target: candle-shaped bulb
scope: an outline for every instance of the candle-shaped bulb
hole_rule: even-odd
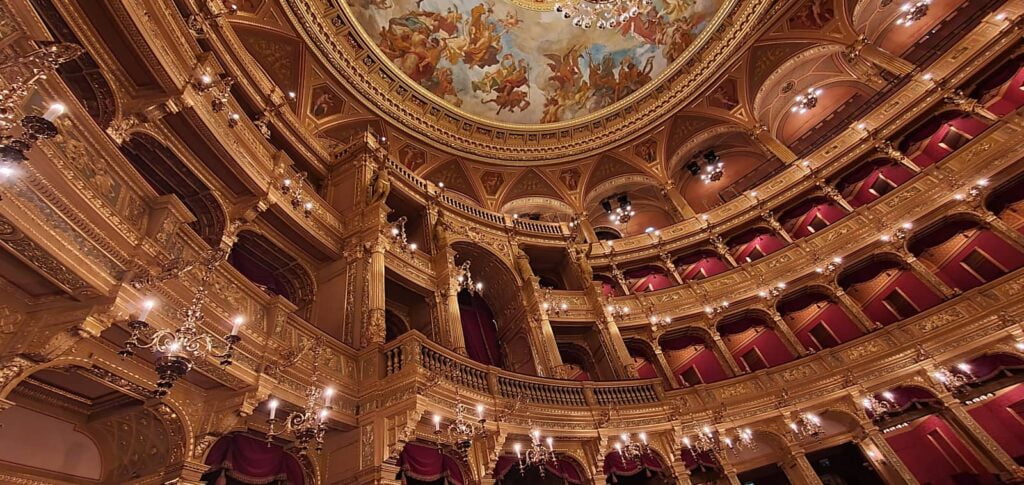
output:
[[[622,454],[622,444],[617,442],[614,446],[618,453]]]
[[[549,437],[546,438],[546,443],[549,450],[553,449],[553,438],[549,436]]]
[[[270,412],[269,416],[271,420],[275,419],[276,411],[279,404],[279,401],[276,399],[271,399],[268,405],[269,407],[269,412]]]
[[[137,319],[140,321],[145,321],[151,311],[156,305],[156,301],[152,298],[148,298],[143,301],[142,307]]]
[[[645,432],[641,432],[639,435],[640,438],[643,444],[647,445],[647,436]]]
[[[416,251],[418,246],[417,245],[416,243],[410,243],[409,246],[408,245],[410,251]]]
[[[181,343],[177,340],[175,340],[170,343],[168,347],[169,351],[173,353],[174,352],[178,352],[181,348]]]
[[[620,439],[624,442],[628,443],[630,439],[628,434],[626,433],[621,433],[620,435]]]
[[[440,431],[440,427],[441,419],[440,415],[435,414],[434,416],[433,414],[433,421],[435,429],[435,431]]]
[[[482,404],[477,404],[476,406],[476,410],[477,416],[479,419],[484,419],[484,405]]]
[[[66,110],[65,104],[59,103],[52,103],[42,117],[51,122],[58,117],[63,114]]]
[[[691,448],[691,442],[689,438],[688,437],[684,437],[682,441],[683,441],[683,443],[688,449]]]
[[[238,335],[241,326],[244,324],[245,320],[244,316],[238,315],[233,318],[232,323],[232,327],[230,335]]]
[[[326,387],[323,394],[324,398],[324,403],[325,407],[331,407],[331,400],[333,395],[335,391],[332,387]]]
[[[323,423],[325,422],[328,415],[328,410],[326,409],[321,409],[320,413],[319,414],[320,422]]]
[[[517,457],[517,458],[521,458],[521,444],[519,443],[514,443],[513,446],[514,451]]]

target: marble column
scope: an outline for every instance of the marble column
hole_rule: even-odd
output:
[[[859,303],[854,300],[841,288],[837,285],[833,287],[833,291],[837,299],[837,303],[841,308],[853,321],[862,332],[868,333],[879,328],[877,324],[864,312]]]
[[[918,481],[891,447],[877,427],[869,421],[865,421],[860,424],[865,436],[855,442],[863,453],[877,465],[882,465],[877,468],[887,482],[897,485],[919,485]],[[880,456],[871,457],[875,449]]]
[[[795,357],[801,357],[807,355],[807,348],[802,344],[782,317],[780,313],[773,308],[768,308],[767,310],[771,316],[774,323],[774,327],[781,340]]]
[[[456,280],[457,272],[454,263],[455,252],[449,247],[437,248],[432,263],[435,275],[437,303],[438,331],[439,343],[448,348],[462,355],[466,355],[465,343],[461,320],[461,314],[458,302],[459,285]]]
[[[671,367],[666,358],[663,351],[658,343],[656,338],[652,343],[656,360],[656,364],[660,367],[671,389],[675,389],[681,387],[678,379],[674,374]]]
[[[366,342],[370,344],[383,344],[386,337],[385,310],[385,254],[386,242],[380,237],[372,242],[369,249],[369,261],[367,267],[368,274],[367,279],[367,312],[368,316]]]
[[[944,299],[948,300],[956,296],[959,292],[948,285],[929,269],[915,256],[907,252],[902,252],[903,260],[909,265],[910,269],[922,282],[933,290]]]
[[[805,450],[798,445],[791,443],[789,445],[789,456],[784,459],[781,467],[789,480],[795,485],[822,485],[822,482],[807,459]]]
[[[598,323],[609,359],[615,373],[615,378],[637,378],[637,374],[621,334],[613,317],[606,314],[603,320]]]
[[[661,190],[662,194],[666,196],[679,214],[685,219],[696,217],[696,213],[685,199],[679,192],[673,183],[669,180]]]
[[[1014,483],[1024,480],[1024,467],[1019,466],[1014,460],[967,411],[965,406],[958,400],[948,393],[941,396],[945,406],[941,413],[941,415],[967,445],[972,448],[981,460],[1004,480],[1010,480]]]
[[[714,341],[714,348],[713,350],[726,365],[726,370],[730,372],[734,376],[738,376],[744,373],[743,368],[738,365],[738,363],[726,346],[720,334],[716,332],[712,332],[712,337]]]
[[[770,153],[779,158],[783,163],[788,164],[795,162],[798,158],[794,152],[772,135],[768,129],[763,124],[758,124],[751,129],[750,132],[754,139]]]

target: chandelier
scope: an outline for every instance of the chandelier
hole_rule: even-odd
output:
[[[714,317],[719,315],[729,308],[729,301],[722,300],[722,301],[716,304],[711,304],[705,305],[704,310],[707,315],[711,317]]]
[[[10,83],[0,91],[0,165],[6,174],[12,173],[14,165],[20,164],[27,160],[26,153],[40,140],[52,138],[58,134],[58,130],[53,120],[64,112],[64,105],[52,104],[43,116],[29,115],[16,120],[18,106],[39,81],[45,79],[49,73],[54,72],[61,64],[69,61],[85,52],[79,45],[67,43],[58,43],[46,46],[0,66],[0,73]],[[16,135],[11,132],[21,127],[21,135]]]
[[[295,178],[286,177],[282,179],[278,187],[282,194],[290,198],[291,207],[296,210],[302,210],[304,216],[308,219],[312,216],[315,205],[311,200],[308,200],[303,191],[303,186],[307,176],[306,172],[302,171],[296,173]]]
[[[757,449],[757,445],[753,438],[753,434],[750,428],[736,429],[736,439],[726,436],[723,440],[730,451],[735,455],[744,450],[753,451]]]
[[[896,407],[894,401],[894,395],[889,391],[885,391],[881,394],[883,399],[879,399],[873,395],[867,396],[862,399],[862,404],[866,411],[870,412],[875,419],[879,419],[888,413],[895,411]]]
[[[269,428],[266,435],[268,446],[272,437],[290,433],[295,437],[298,453],[301,457],[307,454],[310,443],[316,443],[315,452],[321,452],[327,428],[326,422],[329,412],[332,408],[331,401],[335,390],[330,387],[323,388],[319,387],[319,364],[324,342],[323,338],[317,338],[312,348],[313,358],[310,384],[305,393],[306,402],[303,410],[290,412],[284,420],[284,426],[279,430],[274,431],[277,423],[276,412],[280,402],[276,399],[271,399],[269,403],[270,414],[267,421]]]
[[[541,305],[542,309],[548,314],[553,314],[557,316],[560,316],[568,311],[568,304],[564,301],[556,301],[552,296],[550,288],[543,288],[543,299]]]
[[[530,449],[524,450],[519,442],[513,444],[513,450],[515,452],[521,475],[525,475],[526,469],[535,466],[537,467],[540,475],[543,479],[545,473],[544,469],[546,464],[555,464],[557,460],[553,447],[553,438],[549,436],[542,443],[540,431],[535,429],[530,432],[532,444]]]
[[[197,91],[201,94],[212,92],[211,107],[212,111],[217,112],[223,112],[228,106],[228,101],[231,95],[230,90],[235,81],[233,77],[229,76],[219,77],[215,79],[213,76],[204,73],[193,83]]]
[[[570,20],[573,26],[584,28],[590,28],[595,26],[600,29],[615,28],[621,24],[638,15],[641,11],[645,11],[653,5],[653,0],[564,0],[564,2],[555,4],[555,11],[561,14],[563,18]]]
[[[703,154],[704,162],[704,167],[702,171],[700,171],[700,177],[703,183],[708,184],[719,181],[724,174],[724,163],[720,157],[712,150],[709,150]]]
[[[895,21],[896,25],[909,26],[925,17],[928,13],[931,4],[931,0],[919,0],[917,1],[904,3],[901,8],[902,15]]]
[[[155,301],[151,299],[146,300],[139,315],[129,321],[128,326],[132,332],[118,353],[123,358],[133,356],[138,348],[152,349],[156,356],[155,369],[158,375],[157,388],[154,392],[154,396],[161,398],[167,395],[175,382],[186,375],[191,369],[196,361],[210,356],[221,359],[220,366],[231,366],[234,346],[242,340],[238,333],[245,319],[240,316],[234,317],[231,332],[223,338],[224,344],[217,343],[209,334],[201,333],[199,326],[205,319],[203,307],[207,300],[208,286],[211,282],[216,267],[226,259],[226,251],[216,248],[205,259],[198,287],[189,306],[182,313],[183,322],[173,330],[160,329],[147,336],[150,327],[146,320],[150,312],[155,306]],[[191,265],[181,270],[183,272],[192,267]]]
[[[954,195],[954,199],[958,201],[974,201],[981,197],[989,183],[987,179],[983,178],[977,180],[974,184],[967,189],[966,193],[958,193]]]
[[[610,296],[605,296],[605,308],[607,312],[612,318],[617,320],[628,317],[630,313],[630,308],[627,306],[614,303]]]
[[[476,296],[483,293],[483,282],[474,282],[470,269],[471,264],[471,260],[465,260],[457,269],[456,281],[459,291],[466,290],[471,295]]]
[[[782,294],[786,287],[786,284],[783,282],[779,282],[774,285],[770,287],[766,290],[763,290],[758,293],[762,298],[767,299],[771,299],[779,297]]]
[[[906,222],[899,225],[892,234],[883,234],[880,238],[881,241],[886,243],[895,241],[900,242],[904,241],[909,236],[910,232],[909,232],[913,227],[912,223]]]
[[[948,369],[942,368],[932,373],[932,375],[936,380],[944,385],[947,390],[954,393],[960,393],[966,390],[966,386],[974,380],[970,366],[965,363],[958,363],[955,367],[958,372],[954,372]]]
[[[620,442],[615,443],[614,447],[624,462],[632,462],[641,463],[643,456],[649,454],[648,442],[646,433],[642,432],[638,435],[640,442],[632,441],[629,433],[622,433],[620,436]]]
[[[815,88],[811,87],[806,92],[795,97],[795,103],[791,108],[791,112],[803,114],[817,106],[819,96],[822,94],[823,90],[819,88]]]
[[[713,454],[721,452],[721,444],[717,438],[714,431],[708,426],[703,426],[698,432],[695,440],[691,441],[688,436],[683,438],[683,443],[691,452],[695,459],[699,459],[697,454],[704,453]]]
[[[468,452],[474,438],[484,436],[486,432],[484,425],[486,421],[484,414],[484,404],[476,404],[476,421],[466,419],[466,406],[461,402],[458,385],[456,388],[455,419],[443,429],[441,425],[441,416],[436,414],[433,416],[434,432],[439,444],[444,443],[451,445],[456,451],[463,462],[468,462]]]
[[[820,418],[816,415],[811,413],[806,412],[801,414],[792,422],[789,425],[794,436],[798,439],[812,438],[820,440],[824,433]]]
[[[393,244],[398,248],[403,251],[411,253],[417,250],[417,244],[408,242],[405,225],[407,221],[407,216],[401,216],[392,225],[389,233]]]

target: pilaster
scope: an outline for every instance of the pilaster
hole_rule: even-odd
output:
[[[1024,483],[1024,467],[1019,466],[1013,459],[967,411],[962,403],[947,392],[940,396],[944,405],[941,415],[967,445],[973,449],[981,460],[995,473],[1008,483]]]

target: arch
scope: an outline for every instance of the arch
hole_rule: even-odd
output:
[[[852,286],[870,280],[886,269],[897,269],[904,270],[908,268],[901,256],[892,252],[885,251],[872,254],[847,265],[837,276],[837,281],[840,287],[847,291]]]
[[[135,132],[119,146],[120,151],[153,189],[160,195],[176,195],[197,219],[188,225],[211,247],[219,246],[224,233],[228,217],[224,205],[216,193],[167,146],[148,133]]]
[[[410,325],[400,316],[391,310],[386,308],[385,313],[385,342],[389,342],[401,335],[407,332],[411,329]]]
[[[835,186],[845,200],[849,202],[852,207],[856,208],[867,204],[882,197],[913,178],[915,174],[902,163],[886,157],[876,157],[867,159],[854,165],[843,172],[835,182]]]
[[[714,338],[706,328],[694,326],[687,326],[673,331],[659,338],[658,345],[663,351],[673,379],[685,386],[691,386],[716,382],[726,379],[734,374],[726,356],[716,343]]]
[[[84,52],[78,56],[60,65],[56,71],[70,90],[101,129],[106,129],[116,117],[118,104],[115,94],[92,55],[88,52]],[[75,44],[85,46],[51,0],[31,0],[31,3],[55,41]]]
[[[659,377],[665,378],[669,376],[662,376],[653,345],[652,343],[646,340],[637,338],[628,338],[623,340],[629,354],[633,359],[634,368],[637,372],[639,378],[643,379]]]
[[[779,217],[779,221],[783,229],[789,233],[794,239],[798,239],[809,236],[837,222],[848,215],[846,209],[832,199],[820,194],[812,193],[800,198],[798,202],[782,212]]]
[[[306,470],[296,456],[287,452],[281,445],[267,443],[264,439],[260,439],[240,433],[230,433],[218,439],[207,452],[203,462],[211,468],[202,476],[204,480],[216,480],[220,477],[240,478],[249,481],[267,482],[285,480],[290,484],[303,485],[306,481]]]
[[[598,380],[598,369],[592,354],[588,349],[581,345],[569,342],[559,342],[557,345],[559,353],[564,364],[565,364],[566,378],[581,381]]]
[[[316,284],[311,272],[296,258],[262,234],[251,230],[243,230],[238,233],[237,240],[228,256],[228,262],[248,279],[269,293],[279,295],[295,304],[299,313],[308,316],[316,295]]]
[[[756,261],[785,247],[788,243],[772,229],[766,226],[756,225],[726,239],[726,244],[729,248],[734,258],[741,264]]]
[[[640,293],[656,291],[674,286],[676,286],[675,280],[670,275],[667,269],[659,264],[652,263],[627,269],[622,272],[630,288],[629,289],[630,293]]]
[[[679,276],[685,281],[700,280],[720,274],[725,272],[732,268],[731,264],[713,249],[708,247],[700,247],[675,257],[673,263]]]
[[[1001,183],[991,189],[984,199],[984,207],[988,210],[1002,219],[1004,219],[1004,212],[1009,208],[1018,206],[1024,198],[1024,173],[1020,173]],[[1024,215],[1018,216],[1021,220],[1019,224],[1012,220],[1006,222],[1012,227],[1019,228],[1024,221]]]
[[[944,282],[952,288],[965,291],[997,279],[1024,265],[1024,253],[991,228],[974,213],[955,213],[937,220],[911,235],[907,243],[908,250],[926,265]]]

